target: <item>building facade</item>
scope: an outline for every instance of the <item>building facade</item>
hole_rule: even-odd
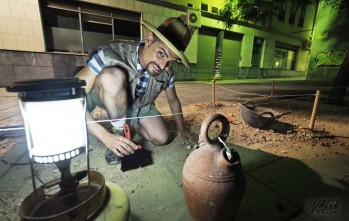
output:
[[[141,18],[157,26],[168,17],[187,14],[187,22],[192,26],[196,27],[193,37],[185,53],[191,64],[190,71],[180,65],[175,67],[177,80],[210,80],[214,78],[225,79],[289,77],[305,77],[307,73],[314,32],[314,26],[318,7],[310,6],[295,9],[291,0],[278,5],[275,18],[269,25],[242,23],[233,26],[230,30],[225,29],[222,22],[218,21],[218,10],[223,6],[223,1],[195,0],[186,1],[182,0],[83,0],[68,1],[48,0],[0,0],[0,85],[4,86],[14,81],[44,78],[71,77],[85,64],[90,50],[107,41],[118,40],[138,41],[146,34],[140,24]]]

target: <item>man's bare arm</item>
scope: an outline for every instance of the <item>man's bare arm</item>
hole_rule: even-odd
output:
[[[167,98],[171,111],[174,115],[175,121],[177,125],[178,129],[181,134],[182,138],[186,141],[196,142],[196,140],[190,132],[185,126],[184,119],[182,112],[182,109],[180,101],[176,93],[175,86],[166,89],[166,94]]]

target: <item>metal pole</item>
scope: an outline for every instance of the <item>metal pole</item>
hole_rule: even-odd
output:
[[[320,90],[317,90],[315,99],[314,103],[311,117],[309,127],[309,129],[313,130],[315,121],[316,114],[319,101],[320,95]]]

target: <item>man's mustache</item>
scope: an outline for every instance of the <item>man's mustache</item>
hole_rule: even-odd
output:
[[[154,61],[149,62],[146,66],[146,69],[149,70],[149,67],[152,65],[154,65],[158,68],[160,69],[157,69],[160,73],[164,71],[166,69],[162,69],[161,70],[160,65],[159,65]],[[153,73],[152,73],[148,71],[149,74],[155,74]]]

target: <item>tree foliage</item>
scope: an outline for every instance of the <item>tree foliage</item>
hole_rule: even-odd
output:
[[[278,6],[288,0],[224,0],[224,5],[219,11],[220,20],[224,22],[224,27],[229,29],[235,24],[241,21],[246,22],[266,24],[267,23],[270,25],[276,14],[278,10]],[[349,8],[349,0],[293,0],[293,10],[297,11],[299,9],[305,5],[315,5],[321,3],[326,7],[330,7],[334,10],[338,10],[340,12],[345,8]]]

